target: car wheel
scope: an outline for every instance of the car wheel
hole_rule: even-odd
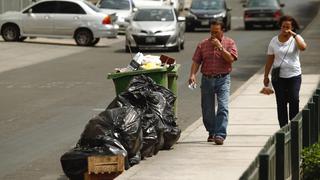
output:
[[[75,34],[74,38],[77,44],[77,45],[82,46],[90,46],[92,44],[93,40],[93,36],[91,32],[89,30],[85,29],[79,29],[81,30],[77,30]]]
[[[184,42],[182,42],[180,46],[180,47],[183,51],[184,47]]]
[[[96,38],[92,41],[91,46],[95,46],[100,40],[100,38]]]
[[[180,39],[179,37],[177,40],[177,45],[173,47],[173,50],[176,52],[180,52],[181,48],[180,50],[181,46]]]
[[[18,41],[20,36],[20,31],[18,27],[19,26],[17,26],[13,24],[8,24],[10,25],[5,25],[2,29],[1,34],[4,40],[7,41]]]
[[[229,30],[227,31],[231,30],[231,21],[228,25],[227,29]]]

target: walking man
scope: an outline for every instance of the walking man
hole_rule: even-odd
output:
[[[227,135],[228,113],[228,107],[230,92],[230,73],[232,69],[232,63],[237,60],[238,54],[235,42],[230,38],[223,35],[224,24],[219,21],[212,21],[210,24],[210,30],[211,36],[203,40],[198,44],[192,59],[193,60],[189,80],[189,84],[196,83],[196,74],[200,66],[202,75],[201,82],[201,102],[203,121],[205,127],[209,135],[207,141],[210,142],[214,142],[218,145],[222,145]],[[217,111],[215,111],[215,97],[217,100]]]

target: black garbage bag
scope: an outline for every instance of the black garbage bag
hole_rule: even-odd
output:
[[[151,78],[144,75],[137,75],[139,76],[134,76],[132,80],[129,82],[127,90],[131,94],[137,99],[143,99],[149,95],[151,93],[152,89],[152,88],[155,84],[155,83]]]
[[[84,149],[86,151],[90,151],[90,149],[100,148],[98,152],[100,152],[106,155],[114,155],[121,154],[126,157],[127,153],[127,152],[115,135],[114,126],[113,120],[101,113],[97,116],[91,119],[87,124],[76,146],[80,149]]]
[[[162,112],[162,117],[161,119],[164,126],[164,131],[163,133],[164,141],[162,149],[167,150],[171,148],[178,140],[180,137],[181,133],[181,129],[177,126],[176,122],[176,118],[174,114],[174,105],[176,98],[176,97],[171,91],[166,88],[162,87],[164,86],[155,85],[153,90],[160,93],[165,98],[166,102],[165,106]]]
[[[135,156],[130,158],[129,160],[130,166],[135,166],[133,165],[139,164],[142,159],[141,160],[141,155],[139,151]]]
[[[163,134],[164,139],[163,148],[161,149],[166,150],[172,149],[170,148],[179,140],[181,133],[181,129],[177,128],[179,127],[166,126],[165,130]]]
[[[142,157],[146,156],[150,156],[149,150],[150,152],[156,142],[158,148],[162,145],[161,149],[170,149],[178,140],[180,136],[181,132],[176,123],[176,119],[174,113],[174,105],[176,97],[170,90],[162,86],[156,84],[152,79],[148,77],[143,75],[138,75],[140,76],[135,76],[129,84],[128,89],[126,93],[126,98],[131,97],[130,103],[134,105],[133,103],[137,102],[141,103],[138,105],[143,107],[145,111],[144,116],[142,123],[144,141],[143,144],[143,148],[141,153]],[[161,132],[158,133],[157,131],[162,129],[156,121],[161,119],[163,127],[163,143],[157,144],[159,142],[161,142]],[[150,126],[151,123],[147,121],[151,120],[155,126]],[[149,115],[154,113],[156,116]],[[157,136],[158,141],[155,141]]]
[[[82,147],[76,147],[68,152],[67,152],[61,156],[60,161],[64,172],[67,177],[72,180],[83,180],[84,178],[84,173],[87,172],[88,168],[88,163],[87,159],[89,156],[100,155],[115,155],[118,153],[122,154],[122,156],[126,152],[119,149],[115,146],[108,145],[109,148],[101,147],[90,148]],[[107,151],[108,149],[112,151],[112,153],[109,152],[111,151]],[[128,169],[127,165],[125,169]]]
[[[146,112],[150,112],[149,116],[153,116],[152,118],[154,122],[153,125],[155,129],[156,133],[156,140],[153,148],[153,152],[149,152],[149,157],[151,154],[156,155],[160,149],[162,149],[164,142],[163,131],[164,133],[164,126],[162,122],[163,114],[166,104],[166,100],[160,92],[152,91],[151,92],[146,99],[147,99],[147,103],[148,111]],[[146,140],[150,141],[150,139],[148,139]]]
[[[158,124],[159,119],[155,114],[149,113],[146,112],[146,113],[142,115],[142,121],[143,141],[143,145],[141,151],[141,156],[143,160],[146,157],[151,157],[153,154],[155,144],[158,142],[156,127]]]
[[[87,171],[87,157],[94,155],[121,155],[125,157],[127,156],[127,152],[115,135],[114,130],[114,125],[113,120],[106,116],[100,114],[89,121],[86,126],[75,148],[68,152],[62,155],[61,159],[60,159],[64,173],[71,179],[83,179],[83,173]],[[128,162],[126,162],[126,168],[128,168]]]
[[[131,158],[135,157],[140,150],[142,146],[142,137],[141,120],[141,116],[139,110],[132,106],[126,106],[120,109],[118,107],[118,115],[115,119],[115,125],[116,129],[115,130],[119,135],[119,139],[122,145],[124,146],[128,153],[128,155],[129,163]],[[111,109],[114,110],[116,109]]]
[[[156,128],[157,134],[157,143],[154,145],[154,149],[153,154],[156,155],[159,151],[159,150],[163,149],[164,143],[164,125],[161,120],[159,121],[158,122],[158,126],[156,126],[157,130]]]
[[[109,105],[103,114],[113,120],[115,128],[115,134],[127,151],[128,155],[129,164],[132,165],[139,163],[141,158],[136,158],[140,156],[137,155],[142,147],[142,140],[141,117],[141,109],[136,107],[132,106],[130,102],[133,98],[129,97],[129,93],[122,93],[115,98]]]
[[[80,150],[74,149],[73,149],[61,156],[60,161],[64,172],[67,177],[72,180],[80,180],[84,179],[84,174],[87,170],[87,157],[91,155],[91,152],[84,152]]]

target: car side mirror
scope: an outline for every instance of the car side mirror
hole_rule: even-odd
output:
[[[187,19],[185,17],[181,16],[178,17],[178,22],[183,22]]]
[[[133,10],[133,12],[135,12],[139,9],[135,7],[134,7]]]
[[[230,11],[232,10],[232,8],[228,8],[225,10]]]
[[[186,11],[189,11],[191,9],[187,7],[183,9]]]
[[[28,8],[28,12],[27,10],[28,14],[32,14],[32,8],[30,8],[29,10]]]
[[[283,7],[286,5],[284,3],[280,3],[280,7],[284,8]]]

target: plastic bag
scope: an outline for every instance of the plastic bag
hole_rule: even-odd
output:
[[[261,94],[269,95],[274,93],[274,92],[271,87],[263,87],[260,91]]]

